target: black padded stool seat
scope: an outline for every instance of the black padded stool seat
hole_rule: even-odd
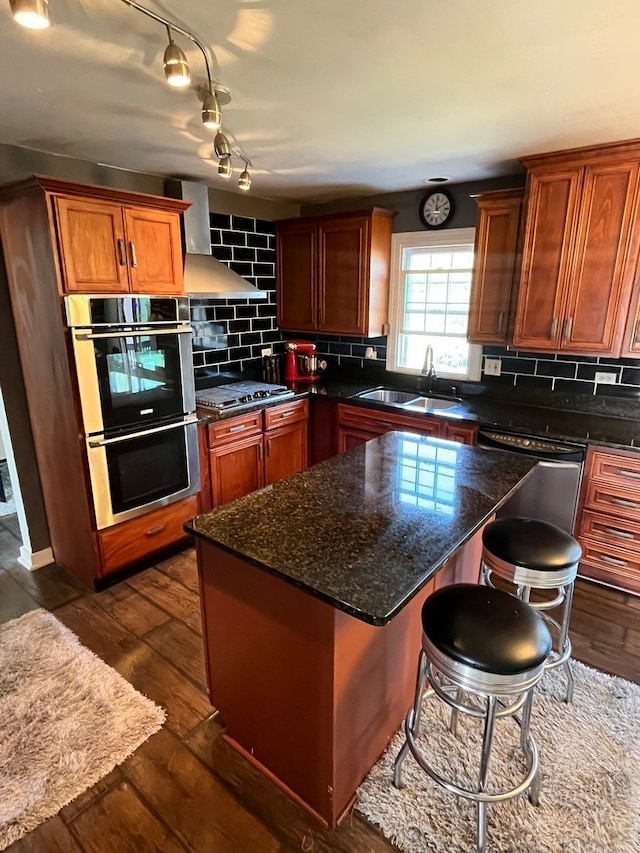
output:
[[[531,607],[508,593],[491,587],[472,584],[456,584],[439,590],[428,597],[422,609],[422,624],[425,637],[433,646],[453,660],[482,671],[499,675],[514,675],[541,666],[551,650],[551,637],[542,619]]]
[[[490,523],[483,528],[482,538],[483,546],[493,555],[504,562],[541,571],[555,571],[565,569],[578,563],[582,555],[582,550],[578,542],[569,534],[557,526],[547,522],[528,518],[505,518]]]

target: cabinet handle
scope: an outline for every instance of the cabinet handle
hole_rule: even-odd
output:
[[[261,443],[257,445],[258,456],[258,460],[261,461],[262,461],[263,458],[262,445]]]
[[[610,527],[604,527],[602,531],[618,538],[621,538],[626,540],[630,540],[634,539],[634,535],[626,531]]]
[[[396,425],[393,424],[389,422],[377,421],[376,421],[374,426],[378,426],[387,428],[392,429],[396,429]]]
[[[558,323],[558,319],[557,317],[553,317],[551,325],[550,334],[550,338],[551,340],[555,339],[557,332]]]
[[[267,456],[270,457],[271,455],[271,441],[269,438],[266,443]]]
[[[564,325],[563,341],[566,342],[570,341],[572,326],[572,318],[566,318]]]
[[[126,254],[125,241],[122,239],[118,239],[117,242],[119,258],[119,262],[121,266],[126,266],[127,262]]]
[[[636,502],[614,497],[609,498],[610,503],[628,508],[636,509],[640,509],[640,504]]]
[[[130,246],[131,264],[134,268],[138,266],[137,254],[135,244],[133,241],[130,241],[129,246]]]
[[[162,532],[166,528],[166,524],[162,524],[145,531],[145,537],[151,537],[156,535]]]
[[[228,429],[229,434],[230,433],[236,433],[242,431],[246,428],[246,424],[243,424],[239,425],[233,426]]]
[[[277,416],[279,419],[283,419],[291,416],[296,413],[293,411],[289,411],[282,413],[278,413]]]
[[[636,479],[640,479],[640,473],[628,470],[622,469],[618,469],[617,474],[624,477]]]
[[[638,343],[638,337],[640,329],[640,319],[637,319],[634,326],[634,330],[631,344],[634,346]]]
[[[498,316],[497,325],[497,332],[502,332],[503,328],[504,320],[504,313],[505,312],[501,311]]]
[[[629,565],[627,561],[604,554],[600,554],[600,558],[602,562],[626,568]]]

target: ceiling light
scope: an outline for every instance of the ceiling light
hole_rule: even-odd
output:
[[[10,0],[11,9],[14,20],[20,25],[26,28],[33,29],[44,29],[49,26],[48,7],[48,0]]]
[[[190,84],[190,71],[189,64],[184,53],[181,49],[173,40],[170,27],[167,27],[169,42],[164,54],[163,63],[164,70],[167,81],[171,86],[178,88],[184,88]]]
[[[213,130],[218,130],[221,124],[221,117],[220,108],[215,93],[211,90],[205,97],[203,104],[201,113],[204,126]]]
[[[251,183],[251,179],[250,175],[248,171],[248,164],[245,160],[245,167],[244,171],[240,175],[238,185],[241,190],[246,191],[250,190]]]
[[[220,158],[230,157],[231,151],[231,147],[228,139],[220,130],[216,134],[214,141],[214,150],[216,155]]]
[[[232,176],[233,170],[230,156],[220,158],[218,165],[218,175],[225,178],[229,178]]]

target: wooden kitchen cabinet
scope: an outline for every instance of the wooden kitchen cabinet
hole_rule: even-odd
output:
[[[527,171],[527,197],[522,244],[522,261],[513,342],[518,348],[584,354],[620,354],[637,263],[639,238],[638,193],[640,158],[640,142],[629,142],[537,156],[523,161]]]
[[[577,535],[583,550],[580,572],[582,576],[640,595],[640,473],[640,454],[630,451],[589,448],[583,479]]]
[[[55,207],[63,288],[65,292],[98,293],[121,292],[178,294],[183,292],[183,270],[179,212],[121,204],[112,201],[54,195],[53,200]]]
[[[507,343],[509,331],[509,315],[517,263],[517,249],[518,233],[524,190],[514,189],[485,193],[478,197],[478,215],[476,227],[473,270],[467,339],[473,343]]]
[[[277,322],[280,329],[297,332],[312,332],[369,337],[383,335],[388,319],[388,299],[391,237],[394,212],[375,208],[369,210],[327,216],[281,221],[277,225]]]
[[[277,405],[208,424],[208,474],[211,489],[210,504],[215,508],[307,468],[307,456],[308,403],[306,399]],[[207,503],[205,495],[203,505]]]
[[[392,430],[399,430],[437,437],[466,444],[476,444],[477,428],[474,424],[460,422],[453,423],[441,418],[418,415],[401,414],[383,409],[378,410],[343,404],[338,404],[338,452],[345,452],[362,443]]]

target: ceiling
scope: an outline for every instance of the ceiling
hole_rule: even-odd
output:
[[[146,0],[147,7],[185,27],[213,51],[214,77],[231,90],[232,100],[224,109],[224,129],[252,161],[252,195],[301,203],[419,188],[429,177],[446,176],[453,182],[490,178],[518,170],[517,158],[534,153],[640,136],[640,79],[637,44],[640,33],[640,4],[633,0],[415,0],[286,0]],[[164,27],[117,0],[49,0],[51,27],[43,31],[27,31],[12,22],[8,0],[0,0],[0,43],[4,72],[0,79],[0,142],[144,172],[188,177],[228,191],[238,186],[219,177],[211,153],[212,134],[201,125],[197,88],[206,78],[201,54],[191,41],[175,36],[189,58],[196,80],[192,90],[173,90],[163,81],[162,58],[167,41]]]

